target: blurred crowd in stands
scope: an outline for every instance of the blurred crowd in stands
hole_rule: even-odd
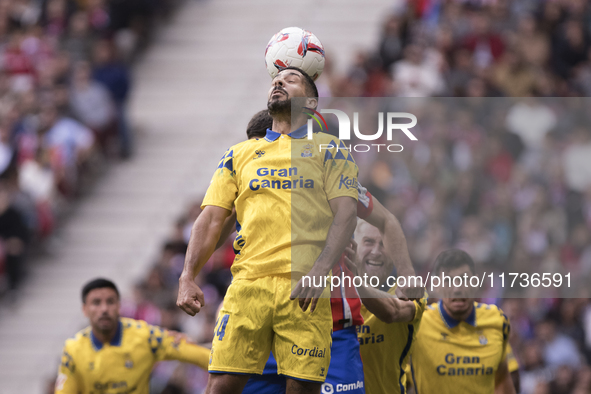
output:
[[[535,97],[582,97],[591,96],[591,4],[583,0],[465,1],[410,0],[384,20],[381,39],[374,48],[360,50],[351,68],[343,75],[336,74],[330,62],[330,48],[324,73],[317,82],[323,97],[473,97],[451,113],[435,101],[431,109],[432,122],[421,128],[419,141],[398,154],[357,154],[361,182],[400,220],[404,230],[413,262],[419,272],[427,272],[439,251],[457,246],[469,252],[480,267],[517,270],[535,268],[536,272],[572,272],[575,277],[588,277],[591,273],[591,146],[589,99],[543,100]],[[499,304],[512,321],[511,341],[520,365],[522,394],[591,393],[591,296],[586,289],[573,295],[579,298],[538,298],[502,299],[503,293],[491,291],[485,301]],[[234,257],[230,240],[215,253],[198,279],[208,301],[204,312],[191,320],[175,307],[177,280],[182,268],[190,227],[200,212],[198,201],[178,220],[153,267],[124,304],[125,315],[189,333],[197,342],[210,342],[217,308],[231,279],[229,269]],[[200,392],[206,381],[206,374],[193,367],[172,363],[162,363],[153,374],[154,393],[166,386],[167,392]],[[499,99],[478,100],[479,97],[531,97],[520,101],[503,100],[498,111],[488,111]]]
[[[0,296],[15,289],[24,276],[26,258],[32,248],[51,235],[59,218],[108,162],[130,157],[133,150],[132,130],[127,119],[126,106],[131,86],[130,66],[149,41],[158,16],[167,15],[174,5],[172,0],[0,0]]]

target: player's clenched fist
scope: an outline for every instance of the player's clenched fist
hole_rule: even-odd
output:
[[[181,276],[179,280],[179,289],[177,301],[177,306],[181,308],[185,312],[191,316],[195,316],[205,304],[204,301],[204,295],[201,289],[197,286],[193,280]]]

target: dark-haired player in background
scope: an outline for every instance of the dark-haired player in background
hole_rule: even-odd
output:
[[[82,289],[83,311],[91,325],[77,333],[74,338],[67,340],[64,347],[55,388],[55,394],[79,394],[113,392],[148,394],[150,374],[155,363],[162,360],[177,360],[195,364],[202,368],[207,368],[207,359],[209,350],[187,342],[159,327],[150,325],[143,321],[120,317],[120,299],[118,289],[112,281],[100,278],[88,282]]]
[[[453,394],[458,393],[489,394],[515,394],[515,389],[507,366],[506,355],[510,327],[508,319],[497,306],[474,302],[469,288],[452,286],[441,290],[444,297],[437,303],[429,305],[423,315],[421,326],[411,358],[411,373],[414,387],[418,394],[425,393]],[[435,262],[434,276],[444,274],[451,277],[475,274],[474,262],[466,252],[458,249],[450,249],[439,254]]]

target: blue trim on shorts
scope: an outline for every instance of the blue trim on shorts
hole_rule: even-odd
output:
[[[250,373],[244,373],[236,372],[220,371],[210,370],[207,372],[215,374],[224,374],[241,375],[253,375]]]

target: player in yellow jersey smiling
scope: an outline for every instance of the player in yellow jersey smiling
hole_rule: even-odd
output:
[[[361,310],[364,321],[363,325],[357,327],[365,381],[365,390],[367,394],[405,393],[405,367],[415,344],[426,302],[426,298],[411,301],[399,299],[394,296],[395,287],[389,289],[387,283],[388,277],[392,272],[394,256],[387,255],[384,245],[383,236],[377,228],[362,220],[358,220],[354,241],[351,248],[347,248],[346,262],[358,276],[376,277],[380,280],[377,288],[359,286],[357,289],[363,303]],[[397,253],[407,253],[404,249]],[[401,245],[405,249],[407,245]]]
[[[320,298],[324,288],[305,287],[298,281],[301,276],[324,277],[339,259],[355,228],[357,196],[357,166],[348,151],[336,151],[343,144],[337,139],[325,133],[315,133],[312,139],[307,139],[306,116],[301,110],[292,117],[292,97],[306,97],[304,106],[316,109],[318,94],[313,80],[301,70],[289,67],[280,72],[273,80],[268,99],[268,108],[273,120],[273,126],[262,139],[244,141],[230,148],[220,162],[203,202],[203,211],[193,226],[183,273],[179,281],[178,305],[191,316],[199,312],[205,301],[194,279],[213,252],[225,220],[235,207],[237,236],[234,242],[236,257],[232,267],[233,281],[228,290],[216,325],[210,360],[207,393],[240,393],[251,374],[261,374],[272,349],[277,361],[278,373],[287,377],[287,393],[306,391],[318,393],[327,373],[330,360],[332,318],[329,298]],[[319,152],[320,144],[333,147]]]

